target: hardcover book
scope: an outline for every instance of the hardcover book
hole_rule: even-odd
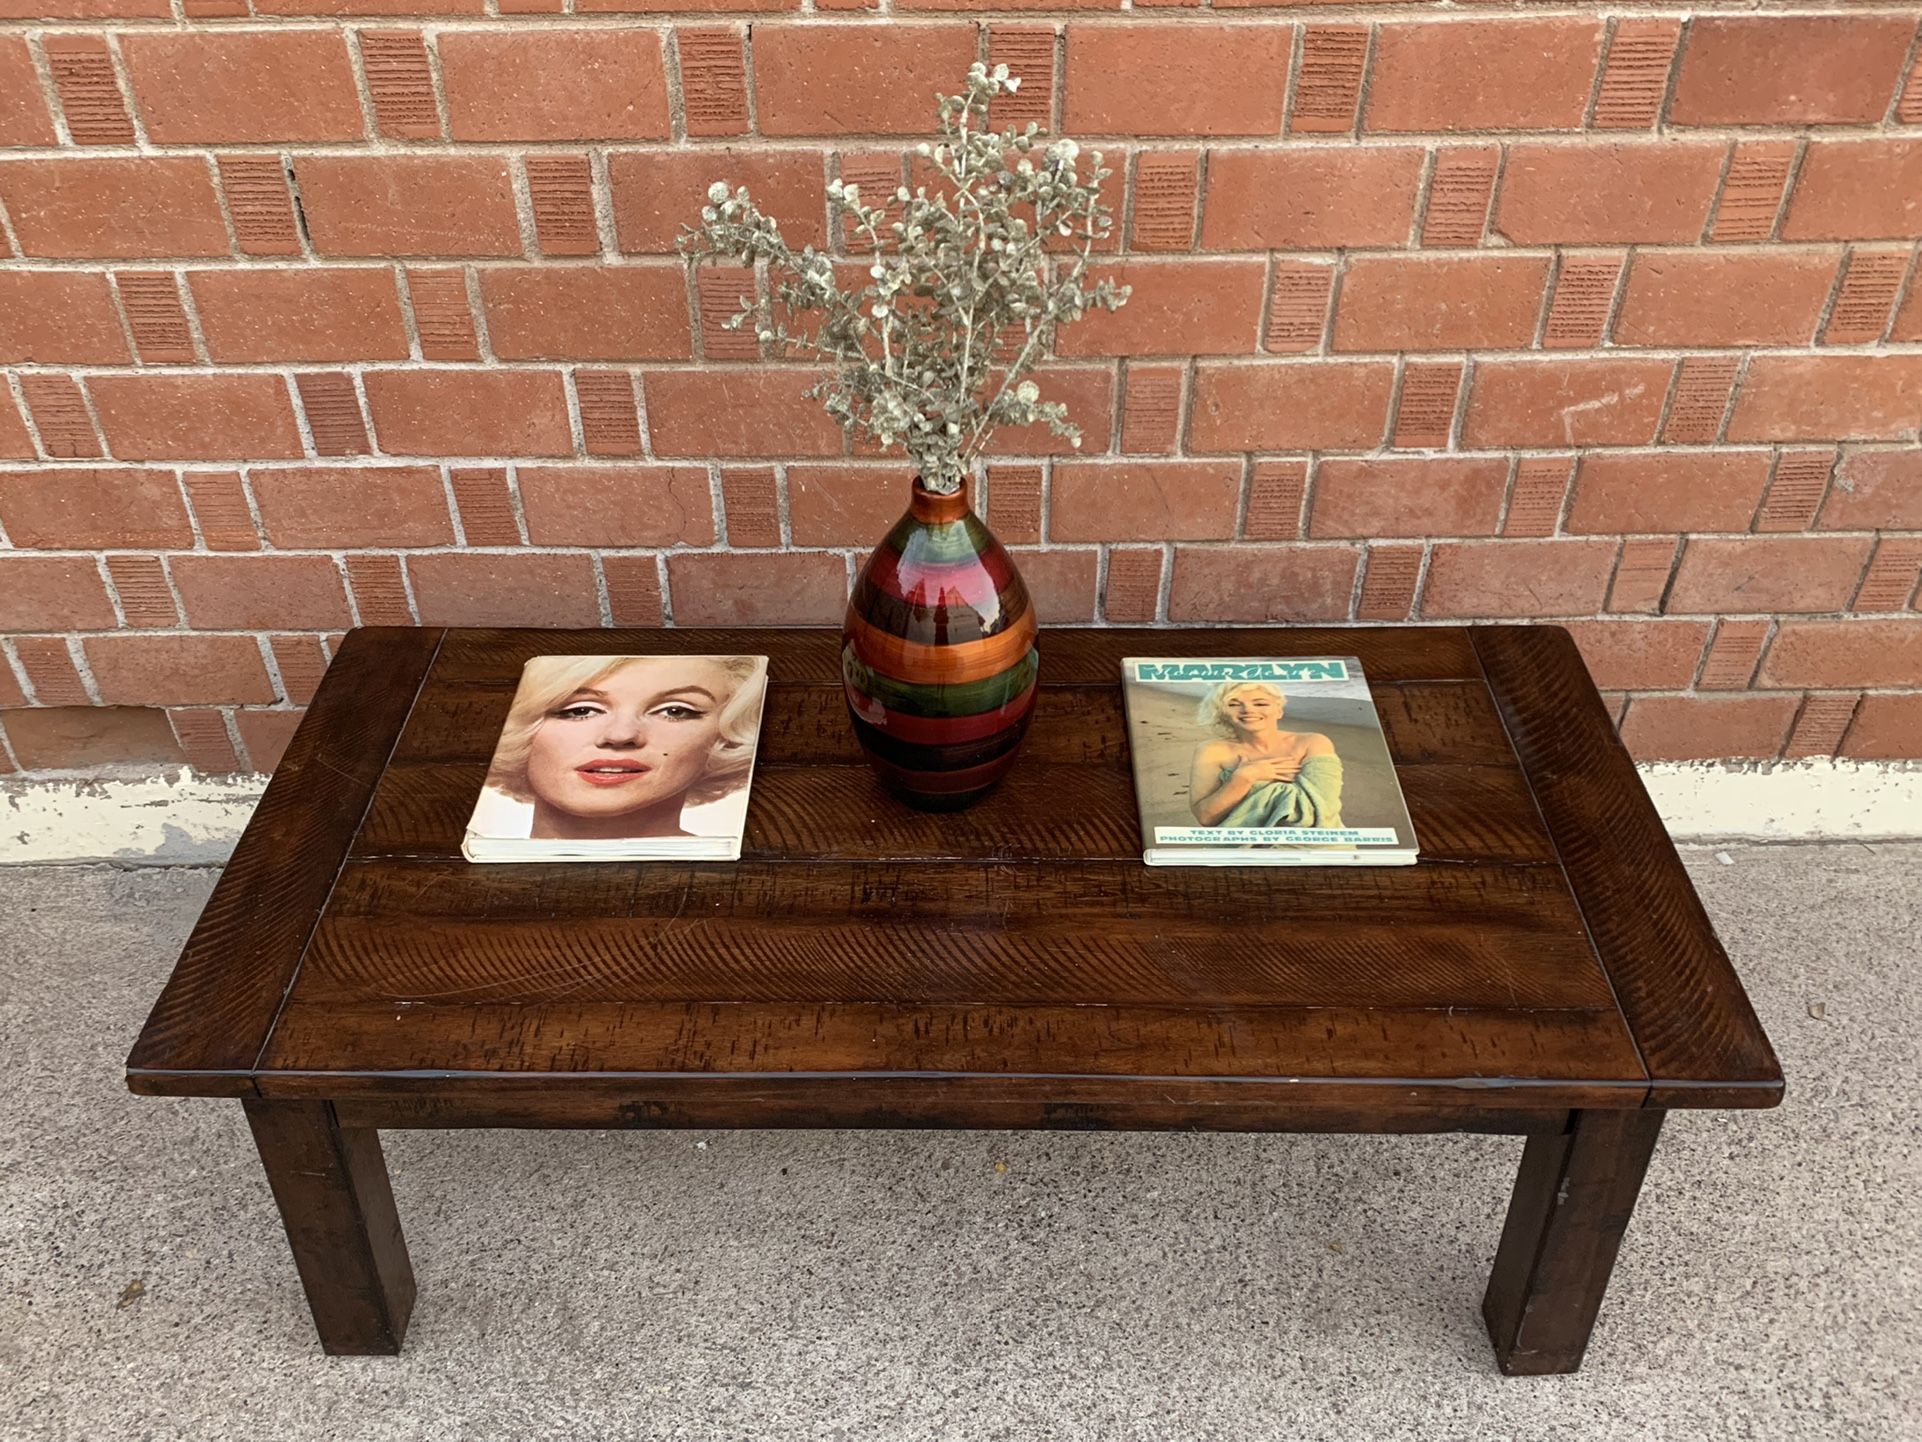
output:
[[[1414,863],[1418,853],[1416,837],[1360,663],[1352,657],[1229,658],[1124,658],[1123,693],[1147,865],[1393,865]]]
[[[768,658],[748,655],[548,655],[526,662],[463,843],[463,855],[475,862],[599,860],[738,860],[765,697]]]

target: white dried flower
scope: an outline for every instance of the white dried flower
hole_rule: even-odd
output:
[[[725,181],[717,180],[711,184],[707,192],[708,199],[717,206],[730,199],[730,189]]]

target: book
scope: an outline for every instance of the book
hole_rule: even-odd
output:
[[[1123,695],[1147,865],[1396,865],[1414,863],[1419,848],[1379,719],[1357,657],[1123,658]]]
[[[463,855],[475,862],[606,860],[738,860],[765,699],[768,657],[743,655],[545,655],[526,661],[463,841]]]

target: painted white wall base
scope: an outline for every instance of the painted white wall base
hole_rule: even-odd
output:
[[[180,772],[156,777],[112,777],[0,781],[0,864],[110,861],[126,864],[217,864],[227,859],[266,783],[263,776],[210,781]],[[1922,837],[1922,762],[1856,762],[1825,759],[1765,764],[1661,763],[1640,767],[1640,775],[1677,841],[1893,839]]]

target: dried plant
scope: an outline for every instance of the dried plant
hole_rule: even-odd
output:
[[[696,260],[722,258],[767,266],[773,300],[745,296],[729,327],[750,324],[778,356],[824,359],[833,369],[808,390],[848,432],[906,450],[930,491],[958,490],[998,426],[1041,423],[1079,448],[1081,436],[1061,402],[1044,400],[1028,373],[1050,352],[1057,330],[1096,307],[1112,311],[1125,303],[1130,289],[1107,279],[1083,286],[1090,254],[1112,232],[1113,214],[1100,200],[1100,182],[1111,174],[1098,150],[1084,179],[1077,169],[1081,149],[1070,139],[1047,140],[1038,124],[996,132],[987,126],[991,99],[1021,84],[1005,67],[974,64],[964,95],[939,97],[939,138],[915,149],[939,180],[866,203],[857,185],[829,184],[830,213],[872,249],[865,287],[843,290],[831,256],[808,245],[797,254],[745,189],[714,182],[698,228],[685,228],[681,250]]]

